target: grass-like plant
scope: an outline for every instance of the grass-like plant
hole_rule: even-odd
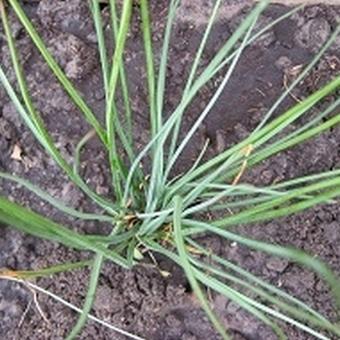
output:
[[[49,240],[80,251],[85,250],[93,252],[93,259],[77,263],[66,263],[37,271],[7,272],[7,278],[27,279],[87,266],[92,268],[87,296],[77,323],[66,339],[74,339],[84,326],[90,312],[103,262],[111,261],[125,268],[130,268],[142,261],[144,252],[164,254],[182,268],[197,298],[210,320],[224,339],[229,339],[228,331],[215,315],[205,294],[206,287],[233,301],[271,327],[280,339],[286,338],[281,326],[284,321],[320,339],[328,339],[328,333],[340,338],[340,327],[299,300],[248,272],[237,264],[222,258],[202,246],[198,240],[198,236],[213,234],[256,250],[287,259],[309,268],[327,281],[334,295],[335,304],[340,307],[340,282],[327,266],[315,258],[299,250],[251,239],[237,233],[237,226],[265,221],[295,213],[322,203],[333,203],[340,194],[340,169],[259,187],[241,180],[245,171],[276,154],[297,145],[339,124],[340,116],[338,109],[340,98],[336,99],[324,110],[308,120],[308,112],[325,98],[340,87],[340,76],[334,79],[320,89],[281,114],[273,116],[280,104],[315,65],[340,32],[338,27],[320,51],[276,101],[249,136],[207,161],[203,161],[206,147],[186,172],[174,174],[173,168],[191,139],[211,110],[228,83],[244,49],[269,29],[299,9],[295,8],[254,34],[253,28],[269,1],[260,1],[205,67],[200,67],[201,59],[222,0],[216,1],[178,104],[172,112],[165,112],[167,67],[171,32],[180,0],[170,0],[159,66],[156,71],[153,52],[151,23],[148,0],[138,1],[144,46],[150,121],[150,141],[140,152],[136,153],[133,131],[133,112],[131,108],[128,82],[124,66],[124,52],[132,14],[133,0],[123,0],[119,16],[114,0],[107,1],[110,11],[112,34],[115,50],[109,58],[105,43],[99,0],[89,0],[96,31],[105,92],[105,122],[101,123],[51,54],[17,0],[6,1],[27,32],[46,63],[100,140],[107,153],[111,171],[112,197],[101,197],[86,183],[79,172],[81,152],[92,134],[87,134],[76,147],[73,165],[68,163],[56,146],[32,100],[6,12],[4,0],[0,0],[0,12],[18,87],[18,94],[0,66],[0,79],[18,113],[37,140],[77,187],[102,210],[101,214],[80,212],[66,205],[25,180],[6,173],[0,173],[2,179],[18,183],[64,213],[79,219],[112,224],[112,232],[107,235],[88,235],[76,232],[69,226],[61,225],[0,195],[0,222],[37,237]],[[223,78],[206,106],[187,132],[183,140],[179,140],[181,125],[187,108],[203,87],[218,74],[223,74]],[[308,122],[292,131],[286,128],[303,116]],[[205,212],[218,211],[221,217],[204,220]],[[150,173],[144,173],[141,162],[150,162]],[[117,90],[122,98],[123,108],[116,106]]]

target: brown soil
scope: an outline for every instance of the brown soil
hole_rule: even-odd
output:
[[[323,5],[316,5],[307,8],[277,26],[246,50],[229,85],[186,152],[178,170],[188,167],[188,161],[199,151],[208,136],[212,141],[209,151],[210,155],[222,150],[249,133],[259,120],[262,114],[284,89],[283,80],[295,66],[307,63],[333,30],[340,15],[340,8]],[[102,272],[93,314],[113,324],[148,339],[187,340],[219,339],[196,303],[180,270],[160,257],[158,266],[173,273],[166,279],[158,271],[141,265],[128,272],[108,262]],[[81,0],[27,2],[26,9],[59,62],[100,117],[103,110],[103,92],[94,34],[86,2]],[[14,107],[0,87],[0,169],[24,177],[77,209],[95,209],[68,180],[37,144],[16,113]],[[15,36],[25,63],[24,65],[35,102],[56,142],[68,160],[72,160],[73,148],[89,128],[52,76],[18,23],[13,21]],[[237,229],[248,236],[279,244],[296,246],[314,254],[329,264],[335,272],[340,273],[340,206],[333,204],[315,208],[299,215],[263,224],[257,224]],[[331,319],[336,317],[332,299],[325,285],[317,276],[286,261],[272,258],[237,245],[230,245],[215,237],[207,237],[204,241],[215,251],[306,302]],[[51,324],[46,323],[33,305],[20,323],[21,318],[32,297],[31,292],[17,284],[0,280],[0,339],[63,339],[74,323],[77,316],[64,306],[40,294],[37,299]],[[340,128],[335,128],[316,139],[273,158],[246,175],[243,180],[252,183],[267,184],[289,178],[336,168],[340,165]],[[174,32],[176,39],[171,48],[167,89],[166,112],[170,112],[178,100],[190,61],[201,39],[204,19],[208,12],[189,4],[182,7]],[[0,228],[0,266],[15,269],[34,269],[86,257],[69,249],[16,232],[8,228]],[[138,19],[135,18],[126,56],[135,121],[135,137],[139,145],[143,145],[148,138],[142,45],[140,40]],[[235,339],[275,339],[274,335],[258,321],[221,296],[211,296],[211,303],[225,324],[234,331]],[[68,218],[13,183],[0,181],[1,193],[54,219],[72,226],[76,230],[97,233],[104,227],[93,222],[84,222]],[[40,285],[80,307],[84,298],[89,274],[86,269],[37,280]],[[340,72],[340,41],[339,38],[307,78],[294,92],[294,97],[303,98]],[[241,1],[227,1],[212,34],[203,63],[207,62],[216,50],[235,28],[249,7]],[[109,195],[105,154],[96,140],[89,144],[82,160],[83,174],[98,193]],[[152,1],[156,52],[158,58],[167,1]],[[79,338],[84,339],[123,339],[125,338],[90,321]],[[211,82],[186,114],[183,133],[208,100],[214,88]],[[271,5],[258,22],[262,26],[288,9],[281,5]],[[1,61],[13,82],[14,74],[10,67],[7,47],[1,35]],[[285,326],[289,339],[312,339],[303,332]],[[21,160],[15,160],[11,157],[15,144],[22,149]],[[296,100],[290,96],[281,106],[281,110],[293,104]],[[103,5],[103,11],[107,18],[107,11]]]

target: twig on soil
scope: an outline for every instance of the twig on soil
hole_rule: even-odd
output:
[[[32,303],[32,300],[30,300],[27,305],[24,311],[18,324],[18,328],[20,328],[21,327],[28,312],[31,307]]]
[[[37,296],[36,291],[29,286],[27,281],[23,279],[20,275],[20,271],[16,272],[17,271],[6,270],[2,270],[0,275],[0,279],[5,279],[18,282],[23,283],[26,287],[32,293],[33,301],[39,313],[43,319],[46,323],[50,324],[50,322],[47,318],[45,314],[40,306]],[[21,319],[19,323],[19,327],[20,327],[31,305],[32,301],[30,301],[30,302],[26,308]]]
[[[232,185],[237,185],[239,182],[246,169],[248,162],[248,158],[252,151],[253,151],[253,147],[250,143],[250,145],[246,146],[243,151],[245,158],[242,164],[239,172],[235,178],[234,179],[232,183]]]
[[[298,97],[291,91],[289,91],[288,78],[288,72],[285,72],[283,78],[283,84],[286,91],[288,91],[288,93],[296,102],[301,103],[302,100]],[[295,74],[293,75],[297,75],[297,71],[298,73],[301,71],[302,65],[296,65],[298,66],[294,66],[289,72],[290,75]]]
[[[29,289],[32,294],[34,303],[38,311],[42,318],[46,323],[50,325],[51,324],[50,322],[43,311],[39,303],[37,296],[36,290],[35,290],[31,287],[28,285],[27,281],[23,281],[23,284]]]
[[[52,298],[78,313],[82,313],[82,310],[72,304],[49,291],[42,288],[30,282],[26,281],[22,279],[11,276],[0,275],[0,280],[7,280],[17,282],[24,285],[31,290],[38,292],[42,293]],[[91,320],[100,324],[105,327],[117,332],[131,339],[138,340],[146,340],[143,338],[118,328],[90,314],[87,317]]]

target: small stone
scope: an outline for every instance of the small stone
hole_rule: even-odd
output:
[[[340,50],[340,36],[338,35],[335,39],[331,46],[330,47],[330,51],[337,52],[339,52]]]
[[[108,195],[109,193],[109,188],[106,186],[102,186],[98,185],[97,187],[96,185],[96,193],[99,195]]]
[[[96,55],[96,51],[76,36],[71,34],[61,32],[57,34],[50,37],[49,44],[49,49],[59,63],[64,69],[66,74],[70,79],[77,80],[81,79],[91,72],[95,67],[97,63]]]
[[[217,294],[215,299],[214,300],[214,310],[219,313],[223,313],[225,311],[227,304],[230,301],[223,295]]]
[[[325,43],[330,35],[331,29],[329,23],[325,19],[321,18],[315,18],[310,20],[298,30],[295,36],[295,40],[297,44],[301,47],[309,50],[313,52],[317,52]]]
[[[275,62],[275,67],[276,65],[277,69],[282,70],[282,71],[287,69],[291,67],[292,65],[292,61],[286,56],[282,56]]]
[[[3,116],[3,119],[5,119],[8,121],[6,125],[8,126],[8,122],[12,123],[15,127],[20,128],[23,124],[23,122],[19,114],[17,114],[16,108],[12,102],[9,102],[3,106],[2,112]],[[8,132],[5,133],[8,134]]]
[[[178,328],[180,327],[182,323],[175,315],[171,314],[169,314],[168,316],[167,314],[165,321],[166,319],[166,322],[169,327]]]
[[[227,306],[227,312],[232,314],[237,312],[239,311],[241,307],[236,303],[234,302],[230,302]]]
[[[218,129],[216,132],[216,150],[218,153],[222,153],[225,149],[226,147],[226,143],[224,133],[223,131]]]
[[[333,222],[329,224],[328,224],[323,227],[324,229],[324,235],[327,240],[331,243],[338,241],[340,238],[340,224],[337,222]]]
[[[112,305],[111,290],[108,286],[99,286],[97,290],[96,297],[94,304],[94,308],[97,312],[100,311],[109,311]]]
[[[319,6],[314,6],[307,8],[305,11],[305,16],[309,19],[317,17],[320,13],[321,9]]]
[[[183,340],[197,340],[197,337],[194,335],[190,333],[184,333],[183,338]]]
[[[69,182],[64,185],[61,194],[62,201],[73,207],[79,207],[83,198],[83,193],[76,188],[73,183]]]
[[[264,169],[261,173],[260,176],[261,182],[265,183],[263,184],[267,184],[271,183],[274,177],[274,172],[272,170],[268,169]]]
[[[19,144],[15,144],[13,148],[13,150],[10,157],[11,159],[19,161],[22,161],[22,149]]]
[[[274,258],[270,258],[266,263],[266,267],[270,270],[280,273],[282,273],[287,267],[289,263],[288,261],[284,259]]]
[[[254,43],[254,45],[261,47],[266,47],[270,46],[274,41],[275,43],[276,37],[274,31],[271,29],[266,32],[259,37]],[[265,17],[261,16],[258,20],[256,24],[254,29],[254,33],[257,33],[265,27],[272,23],[273,19],[269,17]]]
[[[41,0],[36,11],[42,25],[46,29],[54,29],[62,32],[74,34],[80,37],[85,37],[94,31],[89,8],[87,1],[79,0],[67,0],[67,7],[64,0]]]

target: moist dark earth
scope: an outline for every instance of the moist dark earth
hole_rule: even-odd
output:
[[[246,136],[256,125],[269,107],[295,77],[298,69],[307,63],[323,44],[339,22],[340,8],[324,5],[308,6],[273,28],[245,51],[228,86],[185,153],[176,171],[188,168],[209,137],[209,155],[216,154]],[[140,265],[129,271],[107,262],[102,272],[93,314],[117,326],[148,339],[186,340],[219,339],[193,297],[188,284],[180,270],[161,258],[158,267],[173,274],[168,277],[162,276],[159,270]],[[99,117],[103,118],[104,95],[96,46],[96,39],[86,1],[78,0],[26,1],[25,8],[56,58]],[[23,124],[1,86],[0,88],[0,170],[16,174],[27,179],[76,208],[86,210],[95,209],[46,155]],[[55,141],[68,161],[72,162],[74,147],[89,128],[39,56],[22,28],[11,13],[13,28],[35,103]],[[340,205],[328,204],[291,217],[245,227],[238,227],[238,231],[254,238],[284,245],[293,245],[314,254],[340,275]],[[49,322],[44,321],[34,304],[25,312],[32,299],[32,293],[24,286],[0,279],[0,339],[63,339],[77,319],[73,311],[39,293],[38,301]],[[203,241],[213,250],[306,302],[332,320],[336,321],[336,312],[327,286],[314,274],[287,261],[269,257],[244,247],[207,236]],[[313,140],[272,158],[246,174],[242,180],[247,183],[268,184],[299,176],[339,168],[340,164],[340,128],[336,127]],[[165,113],[169,114],[178,101],[188,72],[188,68],[200,41],[212,1],[184,1],[174,28],[168,73]],[[86,258],[87,254],[79,254],[62,246],[28,236],[2,225],[0,229],[0,268],[21,269],[37,269],[60,263]],[[146,80],[137,6],[125,58],[128,71],[134,120],[135,140],[140,149],[147,141],[148,137]],[[229,300],[217,295],[209,294],[212,306],[223,322],[232,331],[234,339],[276,339],[269,329]],[[277,114],[302,99],[340,73],[340,38],[338,38],[309,75],[280,106]],[[66,217],[28,192],[8,181],[0,181],[1,194],[82,232],[95,233],[107,231],[106,227],[94,222],[76,221]],[[250,8],[246,1],[225,1],[201,64],[205,66],[217,50],[235,29]],[[59,295],[77,306],[81,306],[86,293],[89,271],[79,270],[37,280],[37,284]],[[106,156],[98,141],[92,140],[82,156],[82,171],[89,184],[100,194],[110,196]],[[156,59],[159,60],[162,35],[168,1],[151,1]],[[218,82],[210,82],[186,112],[182,135],[206,104]],[[92,322],[88,322],[79,339],[125,339],[125,337]],[[289,9],[281,5],[271,5],[260,18],[256,30],[285,12]],[[9,61],[9,53],[1,30],[1,61],[11,81],[15,83],[15,77]],[[308,334],[288,326],[283,326],[290,339],[313,339]],[[103,4],[102,9],[107,36],[110,34],[107,8]],[[335,93],[318,106],[319,111],[335,98]],[[305,123],[302,118],[295,126]]]

